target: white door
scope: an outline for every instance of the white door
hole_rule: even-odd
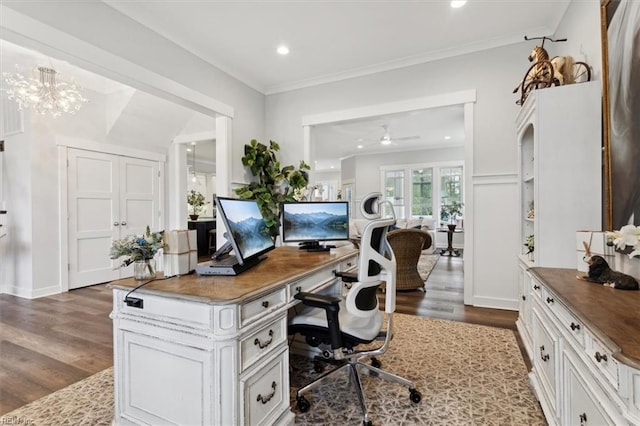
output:
[[[118,269],[119,261],[109,259],[109,251],[113,240],[132,234],[142,234],[148,224],[152,230],[157,230],[159,213],[159,168],[156,162],[70,148],[68,156],[69,248],[69,288],[72,289],[122,278],[132,274],[131,266],[126,269]]]

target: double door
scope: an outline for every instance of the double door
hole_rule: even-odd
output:
[[[77,288],[127,277],[132,275],[132,266],[125,268],[118,268],[122,260],[111,260],[109,254],[112,241],[130,235],[142,235],[148,225],[153,232],[158,230],[160,217],[159,194],[160,181],[159,164],[154,161],[70,148],[68,152],[68,168],[67,172],[68,202],[69,289]]]

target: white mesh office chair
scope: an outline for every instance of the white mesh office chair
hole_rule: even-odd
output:
[[[301,333],[312,347],[327,344],[331,346],[331,352],[326,351],[330,360],[339,362],[340,366],[326,373],[311,383],[298,390],[296,395],[297,405],[301,412],[306,412],[310,407],[310,402],[301,394],[315,387],[322,381],[343,370],[349,370],[354,383],[363,415],[363,424],[371,426],[362,385],[357,367],[368,370],[370,374],[408,387],[410,400],[416,403],[420,402],[421,396],[411,381],[379,369],[381,363],[374,357],[386,352],[392,338],[393,322],[393,314],[395,310],[396,260],[386,238],[388,226],[395,224],[395,218],[381,218],[381,194],[376,193],[366,196],[361,207],[363,215],[369,220],[362,233],[357,273],[335,273],[344,281],[352,284],[345,298],[303,292],[296,294],[295,298],[302,301],[308,308],[291,319],[289,326],[289,334]],[[383,331],[383,316],[379,308],[377,296],[378,287],[382,284],[381,275],[384,271],[387,289],[385,296],[385,311],[387,315],[386,331]],[[356,345],[370,343],[376,340],[383,340],[382,345],[372,349],[356,350]],[[371,365],[362,363],[371,358]]]

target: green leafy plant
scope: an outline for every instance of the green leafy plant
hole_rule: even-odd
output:
[[[528,236],[527,235],[524,245],[527,249],[527,251],[525,254],[533,253],[534,251],[534,235],[532,234]]]
[[[292,164],[282,168],[276,154],[280,148],[276,142],[270,140],[269,147],[254,139],[250,143],[245,145],[242,162],[245,167],[249,167],[252,174],[257,180],[243,187],[235,189],[235,193],[242,199],[252,199],[256,200],[271,236],[276,237],[279,233],[280,221],[279,217],[281,204],[286,201],[296,201],[296,195],[307,186],[309,178],[308,171],[311,167],[302,160],[296,169]]]
[[[206,204],[204,196],[201,193],[191,189],[187,197],[187,204],[191,207],[193,215],[199,215],[203,210],[203,206]]]

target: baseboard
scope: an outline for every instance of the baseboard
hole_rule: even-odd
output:
[[[519,307],[518,300],[496,298],[484,297],[479,297],[475,296],[473,299],[473,306],[478,307],[518,311]]]
[[[12,295],[18,297],[29,299],[33,299],[42,297],[49,296],[61,293],[61,290],[59,286],[51,286],[40,289],[33,290],[14,286],[10,286],[4,289],[4,293]]]

